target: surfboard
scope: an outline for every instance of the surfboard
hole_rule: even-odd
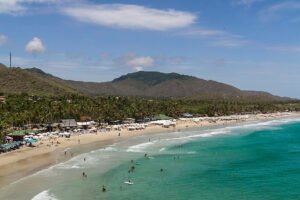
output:
[[[129,185],[133,185],[134,183],[129,181],[125,181],[124,183]]]

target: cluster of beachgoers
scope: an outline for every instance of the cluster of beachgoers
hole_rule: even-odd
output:
[[[19,172],[19,177],[27,175],[47,166],[58,163],[75,156],[75,152],[72,152],[72,148],[79,145],[86,145],[101,141],[105,145],[109,145],[119,140],[126,139],[144,134],[152,134],[156,133],[180,131],[189,128],[212,126],[218,125],[221,126],[244,122],[260,120],[267,120],[285,117],[289,117],[298,116],[298,113],[284,112],[284,113],[252,114],[210,117],[198,117],[188,116],[176,119],[161,119],[147,122],[137,123],[132,119],[128,119],[126,123],[104,124],[99,124],[93,121],[83,122],[77,122],[74,120],[68,120],[62,121],[60,125],[63,129],[50,131],[44,128],[38,128],[27,130],[19,131],[9,134],[5,141],[9,145],[13,144],[18,141],[19,146],[6,153],[0,155],[0,176],[9,178],[5,181],[11,181],[16,178]],[[36,162],[27,162],[29,159]],[[0,185],[4,183],[0,181]]]

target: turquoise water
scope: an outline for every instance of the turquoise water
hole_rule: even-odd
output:
[[[110,147],[93,151],[76,157],[69,161],[55,166],[31,176],[0,190],[0,199],[67,200],[75,200],[80,199],[85,200],[102,199],[113,200],[126,199],[133,200],[137,199],[154,200],[166,199],[183,200],[189,199],[218,200],[247,199],[252,200],[261,199],[265,200],[300,199],[300,124],[299,119],[294,120],[279,120],[268,122],[259,122],[252,124],[246,124],[234,127],[207,129],[197,129],[158,135],[138,137],[127,141],[118,142]],[[88,178],[81,178],[82,171],[88,174]],[[123,184],[128,180],[132,181],[133,185]],[[107,190],[104,194],[101,190],[103,184]],[[16,191],[16,188],[22,188],[24,192]],[[133,172],[127,172],[134,166]],[[146,152],[148,157],[143,157]],[[86,162],[82,161],[85,156]]]
[[[300,123],[287,124],[289,125],[278,126],[273,129],[261,130],[247,133],[228,136],[221,136],[202,139],[184,144],[171,147],[166,150],[168,153],[155,156],[153,159],[139,159],[134,173],[127,174],[127,170],[131,163],[125,163],[105,174],[104,178],[109,185],[111,191],[106,194],[107,199],[205,199],[209,200],[216,199],[249,199],[253,200],[258,199],[270,200],[281,199],[300,199]],[[124,184],[121,192],[119,187],[127,175],[135,184],[131,186],[126,186]],[[164,171],[160,172],[161,167]]]

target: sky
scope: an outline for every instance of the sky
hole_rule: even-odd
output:
[[[190,75],[209,80],[214,80],[232,85],[245,90],[258,90],[267,91],[276,95],[300,98],[300,64],[300,1],[296,0],[169,0],[121,0],[117,1],[109,0],[0,0],[0,62],[9,65],[9,51],[13,54],[12,66],[27,68],[36,67],[54,75],[65,79],[98,82],[109,81],[122,75],[142,70],[147,71],[175,72]]]

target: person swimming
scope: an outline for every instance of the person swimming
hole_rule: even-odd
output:
[[[103,184],[102,188],[102,192],[106,192],[106,188]]]
[[[133,172],[135,171],[135,166],[131,166],[130,171]]]

